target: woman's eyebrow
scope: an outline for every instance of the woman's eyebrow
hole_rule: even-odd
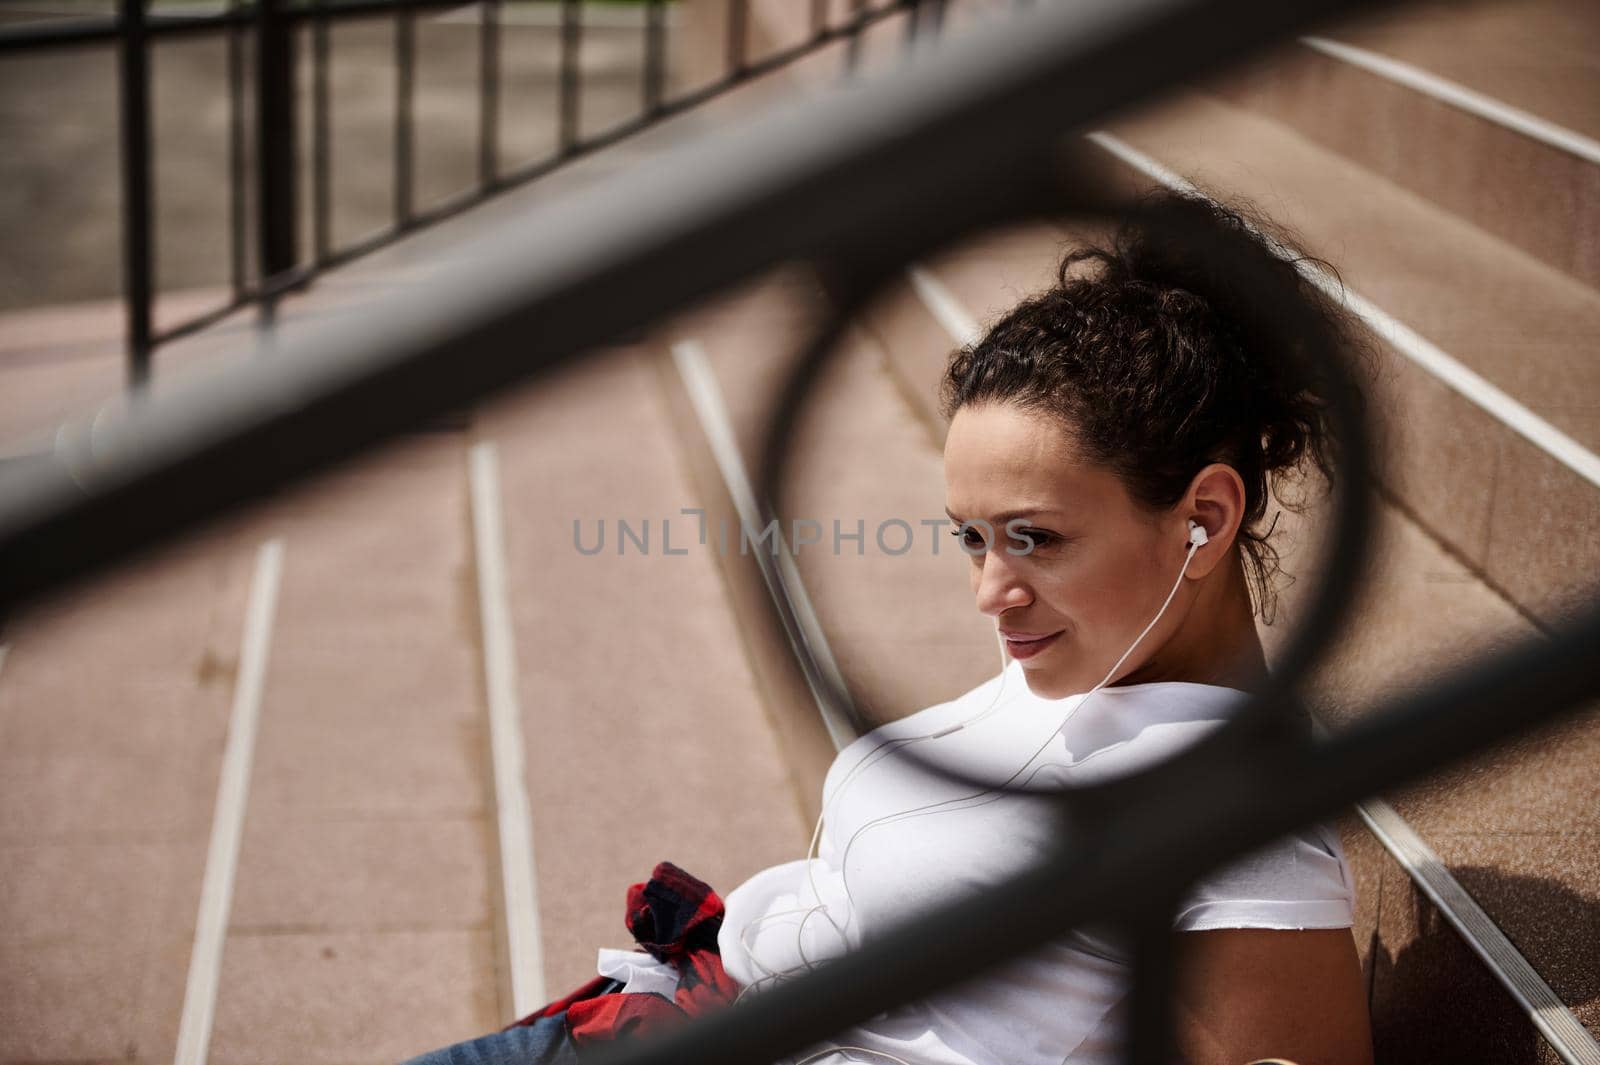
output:
[[[1025,508],[998,513],[988,519],[992,524],[1003,525],[1011,521],[1030,519],[1048,514],[1058,513],[1047,508]],[[958,523],[964,521],[946,507],[946,514],[954,521]]]

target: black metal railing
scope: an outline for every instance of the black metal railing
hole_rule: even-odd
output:
[[[582,353],[781,262],[814,262],[840,298],[792,377],[763,454],[760,498],[779,500],[784,456],[803,400],[853,314],[904,264],[991,225],[1059,214],[1102,216],[1137,209],[1105,193],[1065,136],[1104,114],[1232,62],[1330,17],[1378,5],[1357,0],[1111,0],[1045,7],[915,55],[891,76],[836,86],[816,98],[685,146],[639,173],[531,211],[484,239],[427,291],[402,293],[345,320],[310,324],[271,360],[257,360],[63,427],[53,452],[16,465],[0,486],[0,606],[16,607],[423,421],[568,364]],[[1600,606],[1548,637],[1488,656],[1419,693],[1388,701],[1329,739],[1281,728],[1305,678],[1347,617],[1364,570],[1371,505],[1366,430],[1341,353],[1327,351],[1342,484],[1315,597],[1269,685],[1235,719],[1171,761],[1121,781],[1062,794],[1063,848],[1049,860],[982,897],[950,906],[811,974],[651,1042],[614,1048],[609,1064],[767,1062],[1091,921],[1120,925],[1136,948],[1130,1061],[1168,1061],[1171,966],[1168,938],[1172,902],[1205,871],[1286,832],[1571,712],[1600,693]],[[1172,218],[1151,217],[1181,240],[1204,240]]]
[[[366,255],[419,228],[434,224],[707,101],[754,77],[841,41],[854,41],[874,23],[938,0],[893,0],[873,6],[856,3],[848,20],[829,23],[825,4],[816,4],[809,39],[754,62],[749,58],[748,0],[728,0],[725,70],[714,81],[676,96],[668,95],[667,0],[641,0],[644,44],[640,78],[640,109],[635,116],[605,131],[586,135],[580,127],[582,15],[581,0],[543,0],[559,12],[556,145],[550,155],[508,170],[501,167],[501,0],[228,0],[223,10],[207,14],[151,13],[148,0],[118,0],[115,18],[70,18],[0,27],[0,61],[8,54],[108,43],[117,48],[124,292],[129,381],[138,385],[148,377],[157,346],[198,331],[254,303],[270,314],[278,296],[309,283],[319,272]],[[150,58],[152,44],[172,37],[225,34],[228,99],[230,295],[217,306],[159,330],[154,324],[155,279]],[[382,16],[394,19],[393,219],[381,232],[335,247],[332,236],[330,25],[341,20]],[[478,166],[475,185],[444,202],[424,207],[416,199],[417,156],[416,118],[417,18],[423,13],[476,6],[480,15]],[[297,237],[305,191],[299,187],[297,128],[297,34],[310,24],[310,256],[302,256]],[[245,114],[253,101],[255,118],[255,218],[246,219]],[[243,71],[245,36],[254,38],[254,92],[247,93]],[[253,269],[246,256],[253,235],[256,254]]]

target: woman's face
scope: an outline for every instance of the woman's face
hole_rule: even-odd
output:
[[[1020,661],[1031,691],[1051,699],[1088,691],[1103,678],[1158,611],[1182,568],[1187,549],[1186,524],[1174,514],[1155,513],[1133,501],[1115,473],[1083,457],[1060,421],[1003,402],[960,407],[950,425],[944,452],[947,510],[970,557],[970,576],[978,610],[994,619],[1012,656]],[[1120,667],[1112,681],[1141,679],[1142,669],[1182,621],[1186,606],[1182,589],[1160,622]]]

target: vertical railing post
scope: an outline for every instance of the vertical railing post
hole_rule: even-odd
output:
[[[645,61],[643,80],[643,99],[645,112],[652,115],[663,106],[666,71],[666,8],[664,0],[646,0]]]
[[[919,35],[922,12],[920,0],[899,0],[906,10],[905,43],[908,51],[915,49]]]
[[[296,189],[294,43],[292,25],[285,12],[287,0],[257,0],[257,157],[260,284],[269,289],[273,279],[293,269],[296,264]]]
[[[145,24],[144,0],[119,0],[119,49],[121,161],[125,307],[126,305],[130,386],[139,387],[148,379],[152,344],[152,301],[151,166],[148,41]]]
[[[243,300],[248,283],[248,224],[246,156],[246,92],[244,82],[244,30],[238,21],[228,27],[226,41],[226,69],[228,100],[229,222],[230,277],[233,300]],[[243,0],[229,0],[227,10],[231,13],[240,10]]]
[[[317,268],[325,265],[331,253],[331,105],[330,72],[331,48],[329,19],[325,9],[325,0],[312,0],[313,22],[311,31],[312,54],[312,258]]]
[[[847,72],[854,73],[861,61],[862,47],[863,18],[868,8],[868,0],[852,0],[845,63]]]
[[[747,63],[748,11],[748,0],[729,0],[727,17],[728,23],[726,46],[726,62],[728,76],[737,77],[744,73]]]
[[[229,259],[229,279],[232,283],[235,301],[243,301],[246,286],[250,285],[250,258],[245,248],[250,222],[250,209],[246,204],[245,182],[249,180],[245,172],[245,31],[237,21],[227,26],[227,255]],[[227,11],[239,11],[243,0],[227,0]]]
[[[581,44],[581,10],[578,0],[561,0],[560,54],[558,114],[558,149],[561,154],[571,153],[576,147],[578,139],[580,82],[579,51]]]
[[[479,180],[482,193],[491,192],[498,183],[500,71],[499,17],[501,0],[479,0],[480,23]]]
[[[396,94],[394,143],[394,195],[395,221],[397,228],[406,228],[411,222],[414,212],[413,180],[414,176],[414,90],[416,17],[413,10],[404,7],[396,14],[395,33]]]

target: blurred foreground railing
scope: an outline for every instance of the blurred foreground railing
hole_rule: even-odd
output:
[[[1093,119],[1364,4],[1336,0],[1286,5],[1274,0],[1113,0],[1036,9],[916,56],[884,79],[838,86],[803,104],[732,129],[503,227],[435,285],[284,339],[274,359],[243,363],[207,382],[175,384],[62,430],[53,453],[15,464],[0,484],[0,605],[13,609],[413,425],[570,362],[586,351],[782,261],[809,260],[828,278],[840,309],[816,334],[786,393],[762,462],[762,499],[780,500],[784,450],[804,398],[853,312],[901,265],[988,225],[1049,214],[1109,214],[1138,209],[1107,197],[1066,136]],[[1227,726],[1172,761],[1124,781],[1062,795],[1063,849],[1048,862],[981,898],[950,907],[858,953],[652,1043],[616,1049],[609,1062],[766,1062],[1089,921],[1119,924],[1136,946],[1131,1061],[1167,1060],[1170,908],[1186,886],[1208,869],[1290,830],[1568,712],[1600,692],[1600,608],[1543,641],[1483,660],[1421,693],[1378,708],[1325,741],[1280,728],[1301,681],[1347,616],[1362,574],[1370,519],[1366,428],[1340,353],[1327,352],[1342,474],[1317,594],[1268,688]],[[1202,239],[1167,217],[1174,239]]]

